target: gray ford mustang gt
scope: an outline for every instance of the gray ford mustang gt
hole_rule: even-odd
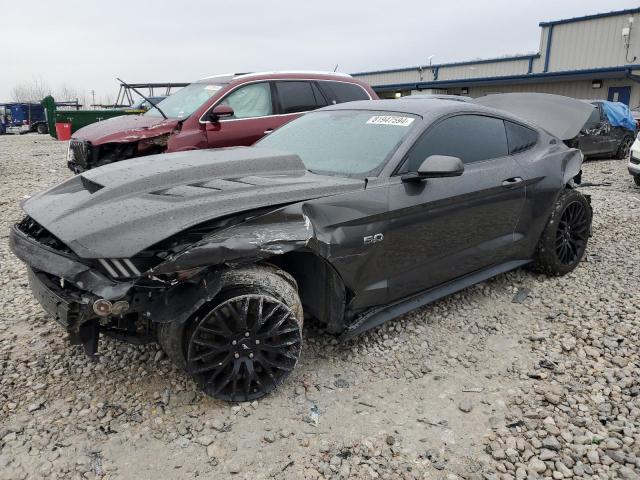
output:
[[[89,355],[96,354],[100,333],[133,343],[156,342],[212,396],[232,401],[255,400],[276,388],[293,370],[301,354],[303,320],[321,322],[327,331],[349,338],[420,306],[494,276],[525,265],[553,276],[571,272],[582,259],[591,231],[592,212],[588,198],[575,189],[581,175],[582,153],[563,144],[563,140],[575,136],[592,110],[587,104],[564,97],[538,94],[506,94],[461,102],[444,98],[351,102],[314,111],[280,128],[254,146],[167,154],[123,161],[85,172],[23,202],[26,217],[9,233],[12,250],[27,265],[31,289],[41,305],[69,332],[72,343],[82,344]]]

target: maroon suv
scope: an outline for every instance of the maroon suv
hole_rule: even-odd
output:
[[[304,72],[274,72],[216,76],[209,77],[187,86],[160,102],[157,109],[153,108],[139,116],[121,116],[86,126],[75,133],[69,144],[68,167],[76,173],[120,160],[153,154],[207,148],[250,145],[268,133],[306,112],[328,105],[357,100],[377,99],[375,92],[367,85],[345,74]]]

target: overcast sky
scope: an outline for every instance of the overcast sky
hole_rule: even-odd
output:
[[[87,96],[93,88],[96,100],[117,94],[117,76],[131,82],[191,81],[217,73],[286,69],[332,70],[338,63],[340,72],[355,72],[424,64],[432,54],[434,63],[534,52],[539,48],[539,22],[640,6],[637,1],[615,0],[494,0],[487,2],[464,0],[450,2],[419,0],[390,1],[366,0],[282,1],[238,0],[140,1],[34,0],[26,1],[2,1],[0,8],[2,22],[2,46],[0,50],[0,101],[10,100],[13,86],[41,79],[56,93],[64,84]]]

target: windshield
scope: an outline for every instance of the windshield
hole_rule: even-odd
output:
[[[173,118],[182,119],[188,117],[198,108],[225,86],[221,84],[193,83],[179,90],[156,105],[164,112],[168,118]],[[154,117],[160,117],[162,116],[156,108],[151,108],[143,115]]]
[[[288,151],[299,155],[308,170],[319,173],[343,176],[363,177],[377,175],[386,162],[399,146],[414,126],[416,116],[404,113],[354,110],[336,110],[315,112],[305,115],[294,121],[285,125],[258,142],[256,146]]]

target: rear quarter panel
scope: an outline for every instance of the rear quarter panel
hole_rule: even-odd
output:
[[[524,258],[531,258],[549,217],[552,208],[558,197],[567,184],[571,183],[574,177],[580,173],[583,157],[579,150],[566,147],[561,141],[543,133],[537,146],[515,156],[516,160],[523,169],[526,186],[526,200],[521,218],[516,229],[516,234],[519,238],[522,246],[522,253]]]

